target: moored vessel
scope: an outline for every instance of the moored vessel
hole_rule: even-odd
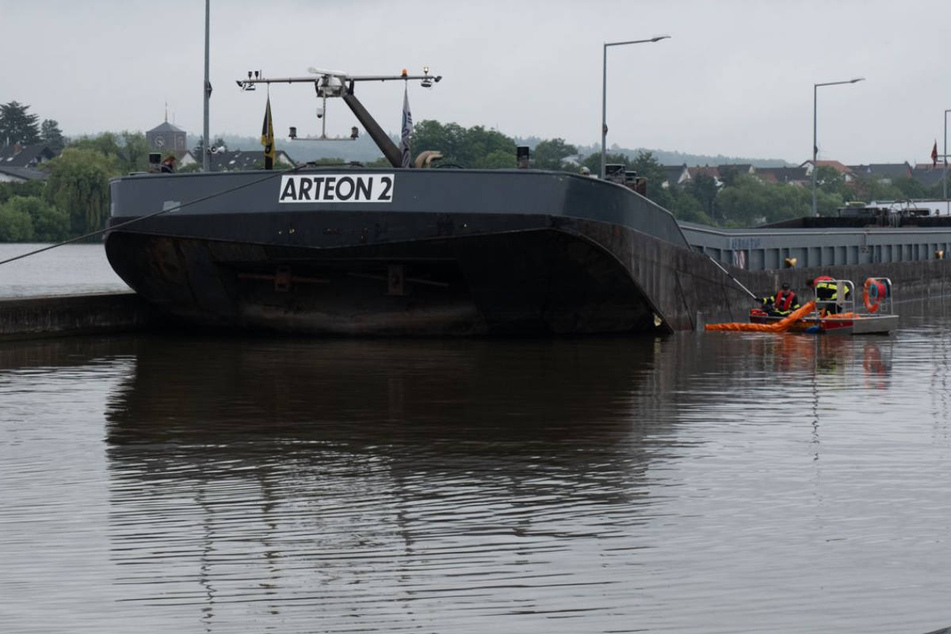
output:
[[[312,83],[321,98],[341,97],[390,161],[390,168],[300,166],[288,171],[131,175],[111,182],[112,210],[105,251],[115,271],[140,295],[169,314],[206,326],[319,334],[388,335],[562,334],[612,332],[668,332],[694,327],[686,294],[707,292],[686,275],[683,259],[694,258],[673,215],[623,185],[576,175],[524,169],[500,170],[405,168],[402,154],[358,100],[353,89],[359,81],[439,81],[429,74],[361,77],[319,70],[316,77],[268,79],[262,77],[240,82],[245,88],[258,83]]]

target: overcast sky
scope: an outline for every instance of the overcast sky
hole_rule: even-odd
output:
[[[671,40],[608,48],[607,98],[608,145],[801,162],[811,158],[814,83],[866,78],[862,83],[818,88],[818,142],[821,157],[849,163],[927,162],[935,140],[943,154],[945,109],[951,109],[951,0],[583,0],[579,1],[211,0],[211,134],[259,135],[267,92],[240,93],[234,82],[252,68],[271,76],[303,76],[311,66],[345,71],[354,75],[420,72],[425,64],[445,79],[431,90],[410,85],[412,117],[495,128],[508,135],[562,138],[577,144],[600,143],[603,44],[667,34]],[[21,101],[42,119],[56,119],[66,135],[124,130],[145,131],[162,122],[167,101],[170,121],[194,135],[202,132],[204,0],[0,0],[2,20],[0,102]],[[272,111],[279,134],[295,124],[301,134],[319,134],[313,91],[299,84],[271,87]],[[403,87],[395,83],[360,85],[357,93],[387,131],[399,131]],[[328,135],[347,134],[356,121],[338,99],[328,103]]]

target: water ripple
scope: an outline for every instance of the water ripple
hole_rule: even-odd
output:
[[[930,631],[947,619],[944,587],[951,569],[948,398],[951,322],[913,317],[889,338],[780,337],[772,335],[678,335],[662,340],[387,342],[159,338],[83,339],[0,347],[0,561],[0,627],[12,632],[71,631],[279,632],[675,632]]]

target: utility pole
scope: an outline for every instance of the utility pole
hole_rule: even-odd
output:
[[[210,171],[209,164],[210,147],[209,134],[209,103],[212,90],[209,75],[209,66],[210,48],[209,44],[210,36],[210,0],[205,0],[205,40],[204,63],[204,105],[203,128],[202,155],[202,170],[206,172]]]

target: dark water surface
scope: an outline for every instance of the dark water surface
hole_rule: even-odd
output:
[[[847,338],[735,333],[564,340],[419,341],[280,339],[214,339],[182,336],[78,338],[0,345],[0,632],[228,632],[581,632],[926,632],[951,625],[951,312],[945,305],[934,315],[904,305],[902,328],[893,337]]]

